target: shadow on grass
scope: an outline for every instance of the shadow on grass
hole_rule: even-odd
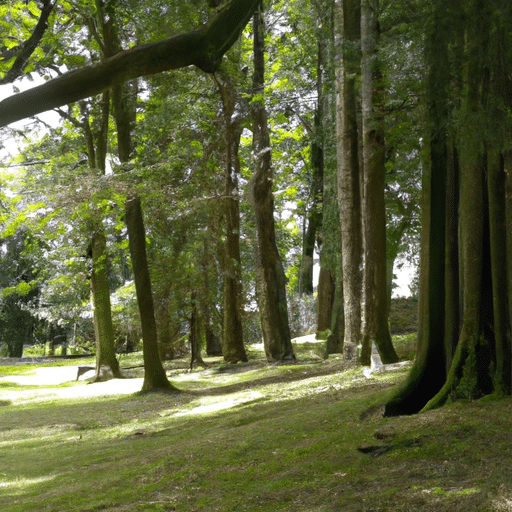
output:
[[[281,368],[289,370],[285,373],[257,378],[233,384],[223,385],[216,385],[212,381],[212,387],[197,389],[186,390],[185,392],[198,396],[215,396],[234,393],[263,386],[270,385],[295,382],[307,379],[340,373],[356,366],[344,364],[336,365],[331,365],[321,368],[313,368],[309,364],[306,372],[303,365],[298,364],[282,365]],[[224,366],[205,371],[207,376],[210,371],[212,375],[232,374],[238,374],[259,369],[266,366],[260,363],[250,363],[242,365]]]

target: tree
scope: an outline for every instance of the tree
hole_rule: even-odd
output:
[[[146,252],[146,237],[140,198],[135,194],[131,194],[125,202],[125,220],[128,232],[130,253],[139,309],[143,342],[144,376],[142,391],[165,390],[175,390],[174,386],[169,382],[161,362],[158,346],[157,330],[153,296]],[[130,101],[129,87],[127,83],[121,83],[114,86],[112,91],[115,123],[117,130],[117,145],[119,160],[122,165],[128,164],[131,158],[132,148],[131,132],[135,119],[134,101]],[[121,44],[115,22],[115,14],[111,4],[107,4],[102,0],[97,0],[96,4],[101,22],[104,41],[105,55],[111,57],[121,53]]]
[[[241,126],[242,116],[234,110],[240,109],[238,94],[235,89],[233,77],[218,73],[216,80],[221,97],[224,126],[225,149],[224,194],[225,212],[224,219],[226,232],[222,262],[223,268],[223,320],[222,349],[225,360],[234,363],[247,361],[247,356],[245,351],[242,326],[242,291],[240,245],[240,222],[239,189],[240,168],[239,149],[242,130]]]
[[[38,322],[28,308],[31,302],[37,302],[39,293],[36,277],[37,270],[30,256],[26,254],[25,248],[31,236],[27,229],[20,229],[8,236],[4,237],[0,240],[0,263],[1,271],[0,286],[2,294],[0,300],[0,343],[6,346],[9,357],[22,357],[24,344],[30,343],[33,339],[33,333]]]
[[[511,360],[509,290],[502,275],[510,275],[510,252],[502,245],[510,243],[504,220],[510,213],[505,195],[505,163],[510,141],[510,93],[510,80],[503,71],[510,65],[509,34],[505,28],[511,21],[511,5],[498,1],[487,4],[476,0],[447,13],[441,3],[435,3],[430,14],[427,34],[428,90],[430,166],[424,191],[422,250],[422,267],[420,279],[420,343],[416,362],[406,382],[386,406],[387,415],[411,413],[440,406],[450,398],[475,398],[492,393],[496,396],[509,395],[511,388]],[[459,267],[452,262],[453,248],[458,248]],[[455,310],[457,296],[461,296],[460,321]],[[454,223],[452,210],[458,206],[459,210]]]
[[[356,101],[356,79],[359,74],[360,12],[359,2],[352,0],[336,0],[336,26],[339,31],[337,35],[340,42],[336,49],[337,89],[336,93],[337,109],[336,125],[338,158],[338,197],[340,217],[344,311],[345,324],[343,353],[347,359],[356,356],[356,349],[361,340],[362,242],[359,148]]]
[[[128,50],[122,51],[94,65],[82,67],[67,73],[42,85],[17,94],[0,102],[0,126],[4,126],[21,119],[98,94],[130,79],[194,65],[206,72],[213,72],[218,68],[224,54],[235,41],[251,17],[260,0],[232,0],[207,27],[173,37],[163,41],[136,46]]]
[[[0,7],[0,12],[2,16],[2,31],[4,47],[0,49],[1,60],[0,69],[1,78],[0,84],[12,83],[29,69],[34,69],[34,62],[29,62],[40,46],[49,24],[49,19],[56,4],[57,0],[42,0],[38,8],[35,3],[21,2],[10,2]],[[38,14],[37,23],[33,23]],[[42,55],[35,55],[36,59]],[[25,35],[26,39],[20,40]],[[26,34],[28,29],[30,35]],[[17,44],[12,42],[17,40]]]
[[[268,130],[264,88],[265,80],[264,44],[262,11],[261,6],[253,21],[254,43],[254,73],[253,82],[254,96],[251,101],[251,110],[253,121],[253,134],[254,170],[252,196],[257,237],[256,284],[258,304],[265,351],[268,361],[295,360],[289,328],[284,269],[276,244],[274,219],[273,181],[272,172],[270,138]]]
[[[380,31],[378,16],[379,2],[361,1],[362,89],[362,106],[364,178],[363,227],[364,241],[364,294],[365,298],[364,315],[364,330],[362,344],[361,363],[370,365],[372,343],[376,345],[384,363],[392,363],[397,361],[398,357],[393,347],[389,331],[388,318],[386,266],[386,224],[384,195],[385,175],[384,109],[384,89],[382,69],[377,53]]]

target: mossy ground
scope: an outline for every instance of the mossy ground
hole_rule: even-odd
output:
[[[0,486],[0,509],[12,512],[46,511],[65,512],[113,511],[309,511],[512,511],[512,401],[457,403],[432,412],[409,417],[381,418],[382,404],[407,374],[408,368],[364,378],[361,367],[350,366],[337,357],[324,362],[316,354],[312,343],[296,346],[299,364],[277,366],[265,364],[259,350],[252,350],[250,363],[239,365],[222,365],[219,359],[207,359],[212,367],[186,373],[187,360],[167,362],[169,379],[184,392],[176,394],[150,394],[108,395],[101,397],[59,398],[59,389],[83,391],[99,384],[72,383],[40,389],[1,382],[0,391],[23,391],[24,400],[0,401]],[[136,366],[138,355],[125,360],[124,366]],[[140,370],[133,368],[126,374],[133,378],[140,377]]]

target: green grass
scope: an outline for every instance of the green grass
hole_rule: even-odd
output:
[[[92,389],[99,384],[72,383],[42,390],[49,396],[34,393],[34,386],[0,386],[0,391],[19,391],[19,398],[0,403],[0,509],[12,512],[49,511],[57,512],[122,511],[300,511],[317,512],[340,511],[496,511],[512,509],[512,476],[508,470],[512,456],[512,401],[455,404],[425,414],[387,419],[381,417],[381,405],[407,374],[407,368],[365,378],[360,368],[346,365],[340,358],[322,362],[309,358],[311,347],[296,347],[307,356],[296,365],[271,366],[264,363],[261,356],[244,365],[223,365],[219,359],[207,359],[213,367],[186,373],[186,360],[166,362],[170,379],[183,393],[70,398],[60,399],[58,393],[70,387],[79,391]],[[385,447],[382,454],[360,452],[358,447]],[[126,366],[136,366],[138,356],[133,355]],[[140,376],[134,368],[131,376]]]

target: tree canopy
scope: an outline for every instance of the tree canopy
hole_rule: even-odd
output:
[[[512,387],[510,207],[509,196],[511,79],[510,5],[503,1],[458,3],[447,10],[442,2],[361,2],[350,0],[135,2],[128,0],[13,1],[0,7],[0,84],[11,84],[16,93],[0,102],[0,127],[53,109],[61,118],[54,126],[35,119],[36,132],[3,129],[23,150],[7,163],[11,174],[3,178],[2,214],[3,318],[27,311],[37,329],[84,323],[92,288],[94,335],[98,352],[111,353],[109,365],[115,366],[114,346],[130,347],[143,336],[148,365],[179,350],[186,333],[232,363],[246,360],[245,345],[263,337],[269,361],[294,359],[289,335],[316,328],[304,319],[318,300],[317,329],[328,335],[325,356],[340,351],[344,358],[369,364],[373,344],[386,363],[397,360],[387,322],[394,275],[400,258],[420,265],[418,354],[408,380],[387,405],[386,414],[410,413],[445,403],[449,398],[509,395]],[[37,76],[46,82],[18,93],[19,84]],[[158,362],[153,368],[166,388],[166,376]],[[312,276],[319,267],[321,277],[315,290]]]

